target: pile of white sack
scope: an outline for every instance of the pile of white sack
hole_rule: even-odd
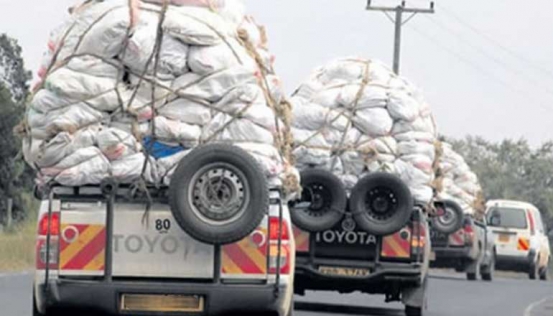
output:
[[[263,28],[258,26],[252,18],[244,14],[244,7],[240,0],[109,0],[90,0],[71,10],[71,17],[53,34],[49,44],[49,50],[39,74],[41,78],[27,112],[23,148],[26,160],[39,171],[39,182],[53,182],[70,186],[96,184],[111,176],[125,184],[144,178],[148,183],[167,185],[179,161],[192,149],[198,145],[217,142],[231,143],[246,150],[260,162],[273,185],[278,185],[293,178],[296,172],[284,155],[287,126],[281,81],[273,72],[274,57],[267,49],[267,39]]]
[[[347,58],[338,60],[315,70],[307,82],[300,86],[291,99],[293,110],[293,118],[294,154],[298,168],[315,167],[328,169],[341,178],[348,189],[352,188],[360,178],[371,172],[383,171],[398,175],[410,188],[416,201],[429,204],[434,196],[433,183],[435,173],[433,168],[436,156],[435,143],[436,139],[436,126],[429,106],[418,89],[405,79],[397,76],[387,67],[380,62],[366,59]]]
[[[485,211],[484,207],[483,192],[476,175],[470,168],[463,157],[454,151],[450,144],[443,142],[440,144],[442,153],[439,160],[439,169],[437,177],[438,199],[445,200],[453,200],[463,208],[465,214],[474,215],[482,215]]]

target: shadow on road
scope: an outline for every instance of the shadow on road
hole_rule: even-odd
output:
[[[341,305],[336,305],[319,303],[299,302],[295,302],[295,310],[302,311],[322,313],[335,314],[362,315],[369,316],[395,316],[404,315],[404,311],[396,309],[382,309],[376,308],[360,307]]]

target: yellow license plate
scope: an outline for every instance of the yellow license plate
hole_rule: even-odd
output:
[[[505,243],[509,243],[510,241],[510,235],[506,234],[499,234],[499,241]]]
[[[318,270],[322,274],[332,276],[356,277],[365,277],[369,276],[371,272],[370,271],[369,269],[357,268],[346,268],[334,267],[320,266]]]

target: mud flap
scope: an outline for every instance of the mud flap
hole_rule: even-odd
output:
[[[402,290],[402,303],[406,306],[421,308],[426,308],[426,294],[428,286],[428,276],[426,276],[422,282],[418,287],[412,287],[406,288]]]

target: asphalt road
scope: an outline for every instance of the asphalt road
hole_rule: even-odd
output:
[[[429,307],[428,316],[553,316],[553,283],[505,278],[496,279],[493,283],[480,282],[468,282],[459,274],[448,274],[441,273],[432,275],[429,292]],[[377,316],[404,316],[401,304],[385,304],[382,297],[357,294],[343,295],[328,293],[310,293],[305,297],[297,297],[297,316],[337,316],[354,315]],[[9,275],[0,275],[0,315],[11,316],[31,316],[31,290],[32,278],[31,274]]]

